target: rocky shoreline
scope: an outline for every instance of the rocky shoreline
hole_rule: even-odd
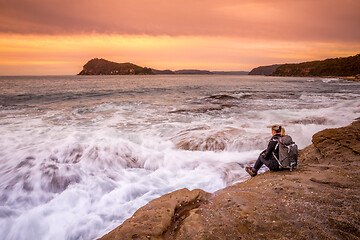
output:
[[[249,239],[360,239],[360,118],[350,125],[340,128],[323,130],[313,136],[313,144],[300,151],[300,167],[294,171],[266,172],[244,182],[227,187],[212,194],[199,190],[182,189],[165,195],[150,202],[139,210],[121,225],[100,239],[155,239]]]

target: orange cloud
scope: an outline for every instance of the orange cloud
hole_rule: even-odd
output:
[[[82,69],[82,65],[88,60],[95,57],[101,57],[118,62],[132,62],[144,66],[160,69],[174,69],[193,68],[215,70],[250,70],[255,66],[277,63],[294,62],[352,55],[356,54],[360,48],[360,44],[316,43],[312,42],[268,41],[257,40],[249,41],[241,38],[225,37],[218,37],[180,36],[176,37],[164,36],[132,35],[76,35],[71,36],[35,35],[13,35],[0,35],[0,75],[9,74],[76,74]]]

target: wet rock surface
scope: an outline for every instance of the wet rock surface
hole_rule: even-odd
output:
[[[336,129],[328,129],[313,135],[313,144],[300,151],[300,167],[294,171],[266,172],[244,182],[223,189],[211,194],[198,190],[191,191],[184,189],[170,193],[152,201],[140,209],[120,226],[100,239],[238,239],[360,239],[360,119],[348,126]]]

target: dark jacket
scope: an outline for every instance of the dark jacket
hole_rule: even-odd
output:
[[[281,137],[280,134],[277,134],[273,136],[272,137],[269,142],[266,150],[262,152],[264,153],[264,158],[272,161],[277,162],[277,161],[273,155],[273,152],[278,159],[279,157],[279,149],[280,148],[276,147],[278,143],[278,139],[282,138]]]
[[[258,171],[264,163],[270,170],[275,171],[280,170],[278,162],[274,156],[274,153],[277,158],[279,157],[279,149],[280,148],[276,147],[278,143],[278,139],[280,138],[280,134],[273,135],[269,142],[268,145],[267,149],[262,152],[255,163],[253,169],[256,171]]]

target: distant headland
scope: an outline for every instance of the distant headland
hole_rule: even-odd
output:
[[[325,77],[329,76],[336,77],[346,77],[353,76],[354,78],[359,77],[360,71],[360,54],[356,54],[358,55],[348,57],[327,59],[320,61],[312,61],[300,63],[292,64],[281,64],[266,66],[257,67],[250,71],[249,75],[283,76],[306,77]]]
[[[260,66],[253,69],[249,72],[249,75],[261,75],[270,76],[276,69],[282,65],[283,64],[273,64],[275,65],[264,66]]]

